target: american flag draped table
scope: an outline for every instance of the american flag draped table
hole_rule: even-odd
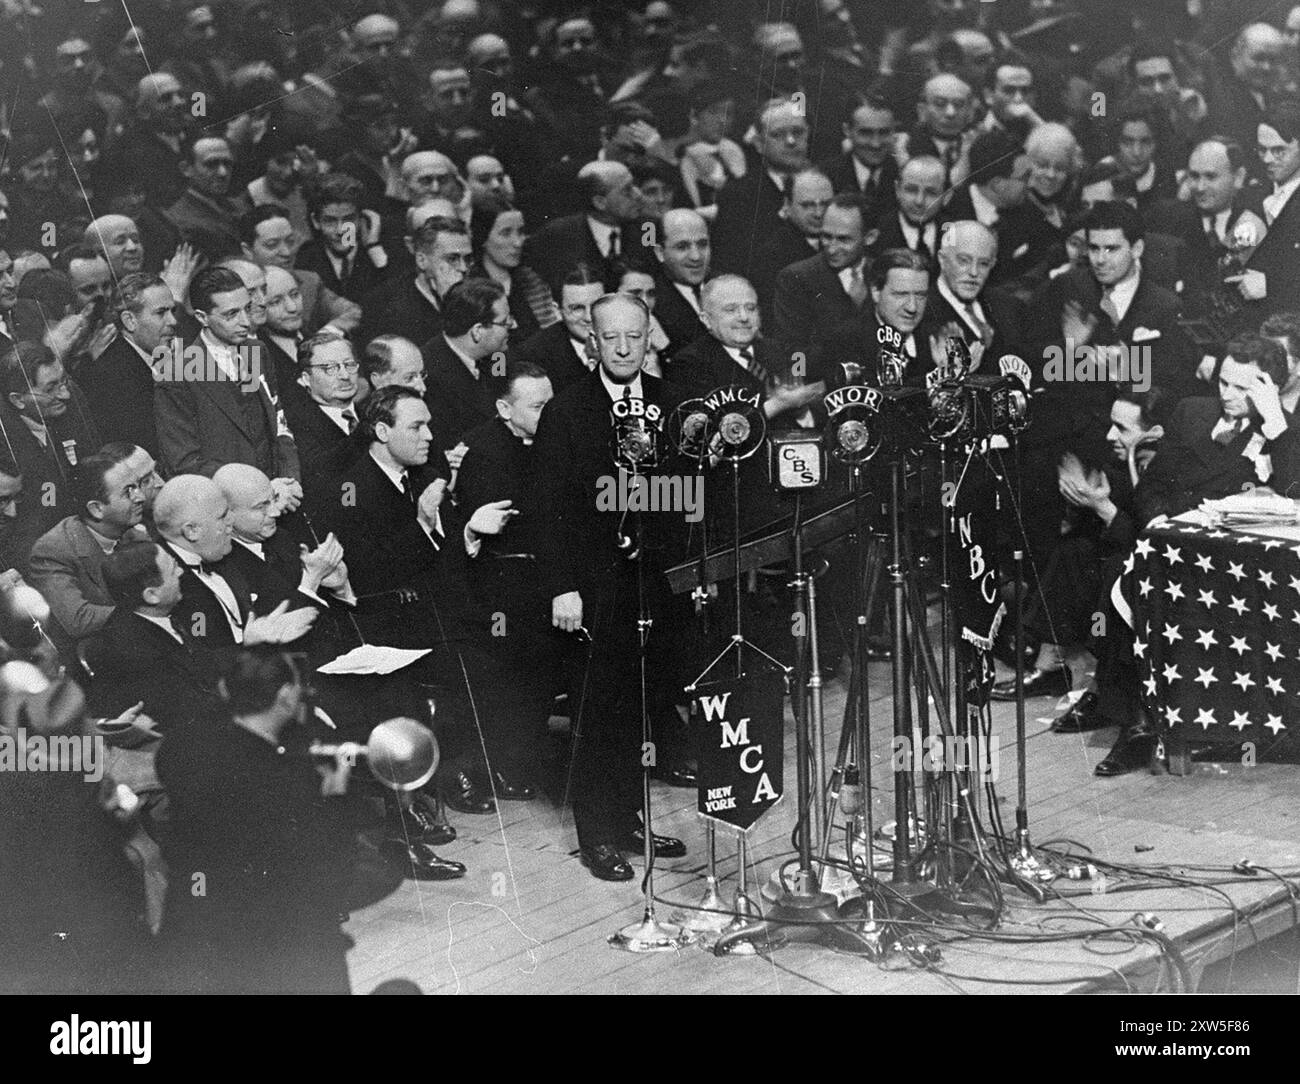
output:
[[[1133,631],[1133,649],[1142,678],[1142,696],[1174,757],[1190,741],[1232,746],[1234,760],[1245,749],[1255,756],[1297,747],[1300,736],[1300,532],[1277,530],[1270,535],[1220,529],[1177,520],[1156,521],[1139,536],[1112,593],[1112,600]]]

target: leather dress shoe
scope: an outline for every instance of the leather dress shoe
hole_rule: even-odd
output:
[[[454,841],[457,836],[455,828],[444,822],[438,822],[429,811],[414,803],[409,809],[402,811],[394,804],[387,805],[385,823],[388,834],[393,838],[404,840],[409,837],[413,841],[417,841],[433,845],[442,845]]]
[[[631,865],[625,860],[617,847],[611,844],[600,844],[580,849],[580,858],[594,876],[605,881],[626,881],[634,878],[634,871]]]
[[[1015,661],[1014,627],[1004,622],[993,641],[991,652],[997,660],[1014,669]],[[1024,640],[1024,664],[1026,671],[1033,668],[1037,658],[1040,645],[1037,639],[1026,633]]]
[[[1159,741],[1157,735],[1147,727],[1141,727],[1135,730],[1121,732],[1114,746],[1103,760],[1093,770],[1098,777],[1112,777],[1137,771],[1147,767]]]
[[[381,854],[388,860],[399,867],[407,878],[417,880],[450,880],[464,877],[467,868],[461,863],[444,859],[437,855],[428,844],[420,842],[405,843],[402,839],[387,839],[380,846]]]
[[[1088,690],[1068,710],[1053,722],[1050,729],[1056,733],[1080,733],[1102,729],[1113,724],[1097,712],[1098,694],[1092,690]]]
[[[663,858],[677,858],[686,856],[686,847],[682,840],[653,833],[653,846],[655,856]],[[630,832],[620,844],[622,850],[643,854],[645,846],[645,834],[643,826],[639,826]]]
[[[535,788],[522,780],[509,778],[498,771],[492,771],[491,776],[491,789],[497,799],[523,801],[533,800],[536,796]]]
[[[652,777],[670,786],[694,789],[697,785],[696,762],[692,760],[686,760],[654,768],[652,772]]]
[[[453,809],[469,815],[484,815],[496,812],[495,802],[491,796],[483,793],[474,783],[464,771],[456,773],[440,784],[440,791],[444,802]]]
[[[1041,670],[1036,667],[1025,672],[1023,684],[1023,693],[1026,698],[1045,696],[1063,696],[1071,690],[1072,681],[1069,669],[1065,667],[1057,670]],[[992,699],[1000,701],[1016,701],[1016,687],[1014,677],[994,684],[990,693]]]

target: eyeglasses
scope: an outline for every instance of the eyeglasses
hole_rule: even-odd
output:
[[[511,314],[503,320],[494,320],[486,322],[491,326],[495,326],[504,327],[508,329],[516,328],[518,325],[516,320]]]
[[[354,361],[336,362],[324,364],[313,364],[308,367],[322,372],[330,376],[336,376],[346,373],[350,375],[358,373],[360,367],[358,362]]]

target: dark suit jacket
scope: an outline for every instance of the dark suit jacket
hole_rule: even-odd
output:
[[[656,277],[656,297],[654,314],[668,336],[669,344],[664,353],[668,358],[706,332],[700,316],[661,270]]]
[[[298,454],[291,435],[281,434],[277,416],[279,409],[262,386],[246,392],[243,385],[230,380],[167,380],[156,383],[154,400],[160,450],[168,474],[195,473],[210,477],[220,466],[234,461],[258,467],[270,477],[301,478]]]
[[[416,505],[396,488],[367,451],[337,475],[330,488],[337,494],[342,486],[349,486],[353,501],[322,501],[316,520],[317,532],[333,531],[344,547],[352,585],[359,599],[358,618],[369,639],[396,646],[426,647],[462,635],[458,618],[464,607],[464,579],[455,579],[448,566],[464,570],[456,555],[462,525],[456,522],[448,499],[439,508],[446,537],[435,547],[418,522]],[[392,593],[406,591],[417,597],[405,603]]]
[[[303,473],[312,473],[326,463],[330,456],[349,443],[349,435],[335,423],[303,389],[296,386],[282,395],[285,416],[293,435]]]
[[[616,543],[622,512],[603,509],[598,499],[603,479],[617,475],[609,454],[612,433],[611,400],[598,372],[593,372],[555,396],[543,410],[535,444],[543,521],[539,570],[551,598],[573,591],[592,593],[605,589],[627,563]],[[678,390],[649,374],[640,374],[645,401],[658,405],[666,418],[682,399]],[[646,514],[647,536],[651,543],[646,553],[657,553],[660,561],[671,544],[672,515]]]
[[[460,443],[470,430],[496,416],[497,383],[491,372],[492,358],[480,362],[478,380],[472,376],[461,358],[453,351],[441,333],[421,346],[427,370],[425,400],[430,409],[435,440],[444,451]]]
[[[240,216],[247,208],[247,201],[241,196],[219,202],[190,188],[177,200],[166,209],[166,215],[184,240],[192,244],[197,251],[214,261],[240,253],[241,247],[237,224]]]
[[[820,253],[789,265],[777,275],[772,336],[774,343],[789,356],[799,351],[809,356],[815,353],[828,333],[838,325],[856,315],[857,309],[841,283],[839,275],[828,266]],[[863,306],[870,306],[869,296]]]
[[[573,350],[567,327],[562,322],[541,330],[526,340],[512,353],[518,361],[539,365],[547,371],[556,392],[585,377],[591,370],[582,364]]]
[[[311,271],[318,276],[323,286],[334,294],[359,304],[368,293],[386,277],[387,267],[381,269],[374,266],[368,250],[359,248],[354,257],[351,272],[346,282],[341,281],[320,240],[312,239],[305,243],[298,251],[295,258],[295,269]]]
[[[819,250],[816,245],[810,245],[804,234],[786,219],[782,217],[776,226],[759,241],[752,260],[750,281],[757,294],[764,328],[773,328],[775,292],[778,274],[790,265],[817,255]]]
[[[1058,232],[1035,207],[1027,203],[1001,212],[993,228],[998,240],[997,260],[987,281],[993,286],[1003,286],[1022,292],[1026,296],[1043,281],[1049,268],[1063,261],[1064,253],[1058,242]],[[969,192],[970,184],[957,188],[943,212],[944,221],[976,220],[976,216]]]
[[[717,198],[718,214],[710,233],[714,239],[712,265],[715,273],[730,272],[750,277],[759,242],[780,221],[779,212],[784,202],[784,194],[773,182],[762,164],[750,169],[743,177],[730,179],[720,190]]]
[[[868,203],[866,221],[873,221],[896,210],[897,204],[895,185],[899,172],[897,161],[892,154],[888,155],[882,165],[875,186],[859,187],[852,152],[847,152],[824,164],[822,168],[830,180],[836,193],[852,192],[864,195]]]
[[[394,334],[406,338],[417,345],[424,343],[442,332],[442,313],[417,289],[414,276],[382,283],[365,298],[363,305],[364,318],[360,331],[360,340],[366,342],[381,334]]]
[[[1221,498],[1265,482],[1257,475],[1255,462],[1244,454],[1256,436],[1262,437],[1256,423],[1237,435],[1229,445],[1222,445],[1211,439],[1211,433],[1222,412],[1217,397],[1188,398],[1178,404],[1158,452],[1139,481],[1135,499],[1140,526],[1159,515],[1176,515],[1198,506],[1202,500]],[[1263,442],[1262,452],[1271,458],[1273,472],[1267,484],[1282,494],[1297,480],[1296,465],[1297,433],[1292,423],[1276,440]]]
[[[869,255],[873,258],[883,251],[894,248],[911,248],[906,239],[900,220],[901,212],[896,210],[882,216],[876,223],[876,238],[869,246]],[[934,250],[926,253],[932,263],[937,260],[938,247],[942,239],[942,230],[944,223],[955,220],[947,208],[940,210],[934,220],[935,224]]]
[[[1194,205],[1177,199],[1169,199],[1153,205],[1145,214],[1149,239],[1153,232],[1169,236],[1181,241],[1178,274],[1184,285],[1181,293],[1186,313],[1195,314],[1208,292],[1221,285],[1223,274],[1218,262],[1227,251],[1216,237],[1212,238],[1205,231],[1202,216]],[[1232,209],[1227,222],[1226,231],[1229,235],[1246,207],[1246,200],[1243,195]]]
[[[76,515],[77,508],[72,485],[74,464],[103,445],[84,396],[74,382],[69,381],[72,398],[63,416],[49,421],[49,444],[44,448],[8,402],[0,403],[0,427],[6,439],[6,449],[12,451],[23,480],[23,490],[17,501],[17,516],[8,545],[23,567],[36,540],[67,516]]]
[[[1025,349],[1024,306],[1014,295],[1007,290],[986,286],[978,299],[986,321],[993,328],[994,334],[979,372],[997,372],[997,360],[1005,353],[1011,352],[1023,355]],[[947,324],[954,323],[959,327],[968,346],[979,338],[977,331],[968,321],[963,313],[959,313],[937,289],[937,276],[927,299],[925,318],[919,332],[927,341],[930,334],[939,333]]]
[[[271,363],[264,367],[275,374],[272,385],[278,391],[282,389],[286,395],[291,395],[294,388],[298,387],[299,370],[297,364],[296,354],[291,356],[266,334],[259,334],[258,338],[262,351],[262,357]]]
[[[177,548],[169,543],[163,542],[181,564],[181,599],[171,614],[172,620],[190,648],[204,659],[204,664],[220,669],[239,646],[232,632],[222,603],[215,593],[194,570],[179,557]],[[229,566],[221,569],[220,574],[230,587],[238,605],[238,623],[242,629],[254,612],[253,589],[237,569]]]
[[[105,153],[100,174],[105,179],[106,195],[128,193],[137,186],[144,191],[146,205],[156,208],[167,208],[183,195],[189,183],[179,168],[183,150],[180,155],[162,142],[153,131],[139,125],[134,125],[127,128]]]
[[[1293,193],[1277,218],[1268,229],[1267,235],[1246,264],[1248,268],[1261,271],[1267,276],[1267,295],[1263,300],[1250,303],[1247,308],[1251,318],[1243,323],[1253,331],[1262,320],[1276,312],[1300,310],[1300,199]]]
[[[553,219],[529,237],[525,247],[524,262],[540,274],[558,297],[558,282],[580,261],[585,261],[602,272],[607,287],[614,288],[611,262],[605,258],[592,234],[585,212]],[[642,250],[641,229],[639,223],[625,223],[620,230],[620,252],[623,258]]]
[[[164,630],[133,612],[115,610],[101,631],[86,643],[86,656],[94,675],[89,690],[89,711],[112,719],[137,702],[144,701],[143,712],[156,721],[164,731],[189,722],[218,707],[219,701],[211,658],[172,638]]]
[[[127,441],[145,449],[154,457],[160,455],[154,413],[154,380],[151,368],[119,330],[117,337],[97,359],[88,359],[78,370],[78,380],[86,394],[89,407],[104,441]]]

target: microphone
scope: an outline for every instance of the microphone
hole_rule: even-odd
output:
[[[723,443],[732,446],[739,446],[747,440],[751,431],[749,420],[742,414],[734,412],[728,412],[722,416],[717,430]]]
[[[1030,391],[1032,382],[1032,373],[1027,363],[1019,355],[1009,354],[1003,354],[998,363],[1000,373],[1004,376],[1015,376],[1021,383],[1026,392]]]

